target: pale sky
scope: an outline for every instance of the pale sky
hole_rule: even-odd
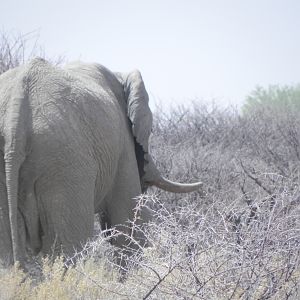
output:
[[[158,100],[167,105],[174,103],[188,103],[193,100],[209,102],[213,100],[218,105],[236,104],[240,105],[257,84],[266,87],[270,84],[300,84],[300,0],[294,0],[171,0],[25,0],[0,0],[0,30],[8,32],[18,32],[25,33],[38,30],[40,36],[39,43],[45,47],[46,55],[52,57],[62,54],[70,61],[79,59],[88,62],[99,62],[114,71],[129,71],[136,68],[141,71],[150,96],[151,106]]]

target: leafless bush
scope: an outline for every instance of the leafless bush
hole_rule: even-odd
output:
[[[37,31],[34,31],[26,34],[16,33],[12,33],[0,32],[0,74],[1,74],[8,70],[24,64],[27,61],[33,58],[38,56],[46,59],[45,51],[43,47],[39,44],[39,35]],[[55,58],[46,58],[50,61],[57,65],[61,64],[66,59],[61,55]]]
[[[233,194],[231,201],[241,195],[241,186],[252,189],[253,181],[245,173],[245,168],[250,168],[253,174],[270,173],[275,173],[294,180],[296,185],[298,181],[300,133],[299,112],[287,107],[285,111],[263,108],[254,114],[243,116],[233,109],[223,109],[198,105],[194,105],[188,109],[181,107],[174,109],[168,114],[159,113],[155,118],[154,135],[152,141],[154,155],[158,158],[158,163],[164,172],[177,179],[200,178],[204,181],[211,191],[215,193],[231,190]],[[241,169],[241,164],[245,167]]]
[[[124,254],[128,263],[125,278],[114,281],[109,284],[89,273],[81,262],[75,267],[75,271],[84,274],[85,278],[90,278],[90,285],[104,291],[107,299],[266,299],[295,299],[299,295],[300,263],[300,239],[299,235],[300,227],[300,203],[297,190],[292,194],[288,192],[289,182],[284,182],[282,192],[278,192],[274,197],[272,206],[266,197],[258,198],[248,206],[242,208],[237,201],[228,206],[224,206],[220,198],[211,199],[211,206],[201,210],[195,203],[185,202],[178,206],[175,211],[167,208],[165,204],[155,195],[143,196],[141,200],[143,204],[153,209],[153,221],[141,227],[131,224],[135,231],[142,230],[151,243],[151,247]],[[86,249],[79,255],[88,261],[103,247],[103,239],[93,242],[93,255]],[[95,268],[103,263],[103,256],[101,260],[93,260]],[[133,236],[127,236],[133,243],[137,243]]]
[[[245,209],[234,203],[229,207],[223,206],[220,199],[213,199],[209,209],[200,210],[193,205],[188,203],[178,207],[176,212],[167,210],[164,203],[158,202],[159,208],[155,213],[156,222],[150,225],[150,235],[155,256],[143,260],[138,266],[146,273],[143,285],[148,287],[145,291],[144,299],[154,293],[154,298],[205,299],[233,299],[237,298],[252,299],[266,299],[276,296],[280,299],[287,299],[297,291],[299,279],[300,240],[299,203],[295,204],[295,196],[283,193],[277,196],[271,209],[265,198],[256,200],[251,207]],[[137,286],[141,286],[141,269],[135,278]],[[257,208],[253,214],[253,206]],[[291,208],[287,214],[287,207]]]
[[[298,293],[300,237],[299,224],[299,129],[299,112],[289,109],[277,111],[271,108],[264,108],[251,115],[243,116],[234,111],[196,106],[187,110],[183,107],[173,110],[169,114],[156,116],[152,149],[162,170],[174,178],[185,181],[194,178],[201,178],[207,186],[207,197],[203,199],[196,193],[184,196],[160,194],[159,198],[163,203],[162,208],[170,212],[170,220],[184,220],[190,225],[185,228],[176,222],[165,229],[175,242],[182,247],[179,252],[183,255],[185,249],[195,249],[200,253],[210,256],[210,260],[201,265],[196,279],[206,284],[198,288],[197,297],[225,299],[268,299],[276,296],[276,299],[289,299]],[[162,212],[159,208],[156,221],[160,220],[159,232],[153,235],[161,237],[165,223],[160,221]],[[176,246],[171,243],[165,247],[172,250],[175,258]],[[194,226],[198,226],[199,220],[209,221],[198,230]],[[210,274],[209,281],[214,285],[207,284],[205,278]],[[183,244],[187,239],[192,246]]]

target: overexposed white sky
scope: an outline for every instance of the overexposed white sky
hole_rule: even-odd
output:
[[[89,62],[99,62],[114,71],[129,71],[136,68],[141,71],[150,96],[151,106],[157,101],[161,101],[165,104],[178,103],[188,104],[188,100],[211,101],[221,105],[234,104],[241,105],[247,95],[258,85],[267,86],[271,84],[295,84],[300,82],[300,0],[148,0],[14,0],[0,0],[0,30],[7,32],[16,32],[27,33],[38,29],[40,36],[39,42],[44,46],[48,58],[64,54],[68,60],[81,60]]]

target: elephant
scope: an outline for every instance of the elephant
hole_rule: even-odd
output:
[[[138,70],[127,73],[112,72],[100,64],[77,62],[69,63],[62,67],[55,66],[41,58],[36,58],[27,63],[0,75],[0,251],[0,260],[5,266],[24,261],[24,256],[28,250],[35,254],[62,253],[67,256],[80,249],[87,240],[93,236],[95,214],[99,213],[103,216],[102,225],[110,228],[117,226],[122,231],[129,234],[130,226],[124,226],[133,219],[136,197],[153,185],[170,192],[187,192],[196,191],[202,186],[201,182],[182,184],[170,181],[160,174],[149,152],[149,140],[152,124],[152,114],[148,105],[149,100],[141,74]],[[119,236],[114,243],[119,247],[124,247],[125,239]],[[145,212],[142,222],[147,222],[149,217]]]

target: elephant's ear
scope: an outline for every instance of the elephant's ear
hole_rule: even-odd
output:
[[[152,114],[148,104],[149,100],[148,94],[145,87],[141,74],[138,70],[134,70],[125,76],[123,74],[125,96],[127,103],[127,113],[130,120],[132,124],[132,131],[136,141],[143,149],[144,153],[148,153],[148,149],[149,137],[151,133],[152,125]]]

